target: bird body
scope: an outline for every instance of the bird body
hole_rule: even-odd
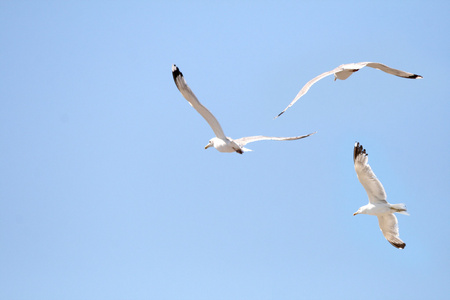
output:
[[[243,154],[243,152],[253,151],[251,150],[243,147],[237,144],[232,138],[228,137],[224,139],[219,138],[217,137],[213,137],[205,147],[205,149],[208,149],[209,147],[213,147],[219,151],[219,152],[228,153],[236,152],[240,154]]]
[[[389,207],[385,205],[375,205],[370,203],[368,204],[363,206],[359,208],[357,214],[365,214],[378,216],[380,215],[393,213],[393,212],[390,207]]]
[[[409,214],[406,211],[406,206],[403,204],[394,204],[386,203],[389,205],[383,205],[385,204],[380,205],[370,203],[368,204],[363,206],[354,214],[364,214],[373,215],[377,216],[386,214],[399,213],[407,215]]]

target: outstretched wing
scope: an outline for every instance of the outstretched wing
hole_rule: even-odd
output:
[[[357,176],[360,182],[368,194],[369,202],[373,204],[387,203],[386,198],[387,197],[384,189],[380,181],[379,181],[368,163],[368,156],[365,149],[357,142],[354,147],[354,165]]]
[[[399,77],[411,79],[419,79],[424,78],[420,75],[419,75],[400,70],[392,68],[383,64],[374,62],[365,62],[366,66],[374,68]]]
[[[335,70],[331,70],[331,71],[326,72],[319,75],[314,78],[305,84],[296,96],[286,108],[280,113],[275,117],[275,119],[282,115],[283,113],[298,101],[301,97],[307,93],[311,86],[317,82],[318,81],[325,77],[335,73]]]
[[[311,86],[318,81],[323,78],[332,74],[334,74],[336,79],[345,80],[355,72],[366,66],[381,70],[387,73],[404,78],[415,79],[419,79],[423,76],[392,68],[380,63],[372,62],[360,62],[358,63],[354,63],[344,64],[330,71],[324,73],[316,77],[308,82],[300,91],[291,103],[279,114],[275,118],[279,117],[282,114],[304,95],[305,95]]]
[[[384,236],[388,241],[390,243],[397,248],[401,249],[405,249],[404,248],[406,244],[399,238],[399,233],[398,222],[396,216],[393,214],[388,214],[386,215],[378,216],[379,226]]]
[[[179,69],[176,65],[172,65],[172,70],[173,78],[176,85],[179,90],[184,97],[189,103],[208,123],[214,132],[217,137],[223,139],[227,139],[219,123],[212,113],[208,109],[202,105],[187,84],[182,73],[181,73]]]
[[[233,140],[237,143],[237,144],[241,146],[241,147],[249,143],[257,141],[266,140],[286,141],[289,140],[296,140],[308,137],[316,133],[316,132],[301,136],[291,137],[275,137],[261,136],[257,136],[245,137]]]

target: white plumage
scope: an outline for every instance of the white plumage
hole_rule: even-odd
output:
[[[424,77],[419,75],[392,68],[380,63],[372,62],[361,62],[359,63],[355,63],[343,64],[332,70],[321,74],[306,83],[296,96],[291,102],[282,112],[278,114],[275,118],[279,117],[281,115],[297,101],[304,95],[307,93],[311,86],[321,79],[330,75],[334,73],[334,80],[338,79],[343,80],[347,79],[351,75],[355,72],[366,66],[374,68],[396,76],[405,78],[414,79],[419,79]]]
[[[379,226],[385,238],[396,248],[403,249],[406,245],[399,237],[398,221],[394,213],[399,213],[408,215],[405,204],[391,204],[386,201],[386,193],[381,183],[377,178],[368,163],[368,156],[365,149],[357,142],[354,148],[354,166],[359,180],[368,194],[369,204],[361,207],[352,215],[365,214],[378,216]]]
[[[274,140],[281,141],[302,139],[316,133],[316,132],[305,135],[293,137],[279,137],[257,136],[245,137],[237,139],[233,139],[225,135],[221,126],[214,116],[206,107],[202,105],[187,84],[182,73],[176,65],[172,65],[172,72],[175,84],[184,97],[189,103],[208,123],[217,137],[212,138],[205,147],[206,149],[212,146],[221,152],[231,153],[234,152],[241,154],[246,151],[251,151],[251,150],[243,147],[248,143],[264,140]]]

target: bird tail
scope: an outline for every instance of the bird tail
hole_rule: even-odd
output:
[[[393,212],[401,213],[399,214],[409,215],[409,213],[407,211],[406,205],[402,203],[398,204],[391,204],[391,209],[395,211]]]

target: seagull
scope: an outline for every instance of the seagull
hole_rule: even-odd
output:
[[[334,73],[334,79],[336,82],[336,79],[344,80],[351,76],[355,72],[356,72],[366,66],[374,68],[396,76],[405,78],[414,79],[419,79],[424,78],[420,75],[411,73],[400,70],[394,69],[383,64],[374,62],[361,62],[355,63],[343,64],[332,70],[321,74],[308,82],[304,86],[296,96],[292,102],[280,113],[275,117],[275,119],[280,116],[298,100],[307,93],[311,86],[321,79],[330,75]]]
[[[235,139],[225,136],[220,124],[211,112],[206,107],[202,105],[187,84],[182,73],[176,65],[172,65],[172,73],[175,84],[183,96],[189,103],[208,123],[217,137],[210,139],[208,144],[204,148],[215,147],[220,152],[231,153],[236,152],[240,154],[251,150],[244,147],[246,144],[257,141],[266,140],[275,140],[279,141],[292,140],[296,140],[304,138],[316,133],[315,132],[305,135],[293,137],[278,137],[258,136],[242,137],[244,138]]]
[[[394,213],[399,213],[409,215],[405,204],[391,204],[386,201],[386,193],[380,181],[379,181],[368,163],[368,156],[363,146],[356,142],[354,148],[354,166],[359,180],[368,194],[369,204],[366,205],[359,208],[353,215],[362,214],[374,215],[378,217],[379,226],[384,236],[390,244],[399,249],[404,249],[405,245],[406,245],[399,237],[398,221]]]

